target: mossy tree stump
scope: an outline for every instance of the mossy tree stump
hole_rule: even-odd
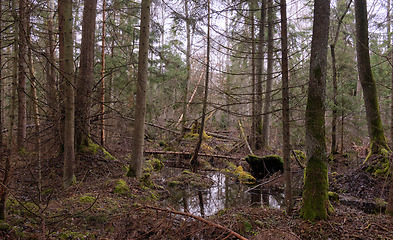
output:
[[[276,155],[268,155],[263,157],[259,157],[254,155],[248,155],[245,159],[250,166],[252,175],[257,179],[261,179],[265,177],[270,174],[272,174],[279,171],[283,172],[283,160],[280,156]]]

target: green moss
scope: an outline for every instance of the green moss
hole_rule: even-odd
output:
[[[94,197],[90,196],[86,195],[88,196],[81,196],[79,199],[80,202],[85,203],[92,203],[97,199]]]
[[[145,173],[141,176],[140,181],[139,179],[142,188],[154,188],[155,186],[155,184],[150,180],[151,174],[149,173]]]
[[[328,174],[327,165],[324,161],[323,155],[316,154],[309,159],[305,173],[305,180],[303,195],[303,199],[302,206],[300,212],[301,218],[312,221],[316,220],[327,219],[328,215],[334,210],[330,203],[328,193]]]
[[[329,191],[328,190],[328,194],[329,200],[334,201],[339,201],[339,194],[335,192]]]
[[[129,193],[130,189],[128,185],[124,180],[120,179],[121,180],[118,180],[115,186],[113,192],[114,190],[114,193],[122,195],[127,194]]]
[[[159,171],[165,166],[163,162],[160,160],[156,158],[152,158],[145,162],[145,167],[143,169],[144,171],[149,172],[153,171],[157,172]]]
[[[179,181],[169,181],[168,184],[169,187],[173,187],[177,186],[181,184]]]
[[[94,143],[89,139],[88,144],[82,144],[79,148],[79,152],[81,153],[94,154],[92,155],[96,154],[100,151],[104,154],[104,158],[108,160],[113,160],[115,159],[106,149],[99,145]]]

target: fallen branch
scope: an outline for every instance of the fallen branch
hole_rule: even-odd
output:
[[[255,155],[254,154],[247,140],[247,136],[246,136],[242,126],[241,120],[239,120],[238,123],[240,128],[241,134],[246,145],[251,155]]]
[[[190,156],[191,158],[192,153],[188,152],[184,152],[166,151],[144,151],[144,153],[149,154],[169,154],[177,155]],[[202,153],[198,153],[199,156],[208,157],[220,158],[227,159],[238,159],[240,158],[236,157],[221,155],[210,154]]]
[[[300,167],[301,169],[305,169],[304,163],[303,165],[299,159],[298,159],[297,155],[294,151],[293,149],[291,152],[293,155],[296,161]]]
[[[147,208],[160,211],[173,213],[176,214],[188,217],[193,218],[197,220],[207,224],[215,227],[229,233],[229,235],[239,238],[237,239],[246,240],[248,239],[244,237],[230,229],[227,228],[223,226],[207,220],[201,217],[188,213],[177,211],[173,209],[164,209],[152,206],[147,205],[141,208]]]

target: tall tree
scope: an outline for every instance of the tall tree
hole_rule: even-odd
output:
[[[311,47],[310,70],[305,121],[306,121],[306,137],[307,163],[304,182],[303,201],[300,214],[305,219],[310,220],[327,219],[331,206],[328,197],[328,176],[325,133],[325,98],[327,63],[327,56],[329,28],[330,0],[314,0],[314,14],[313,31]]]
[[[101,94],[100,101],[100,132],[100,141],[102,146],[104,145],[105,141],[105,92],[106,88],[105,73],[105,53],[106,41],[105,43],[106,37],[105,38],[106,30],[106,2],[107,1],[103,0],[102,7],[102,31],[101,62],[101,87],[100,96]]]
[[[26,135],[26,120],[27,122],[26,113],[26,78],[27,56],[27,28],[28,24],[27,11],[27,4],[28,0],[19,0],[19,34],[18,65],[18,121],[17,144],[18,149],[24,148],[25,141]]]
[[[73,23],[72,8],[72,0],[59,0],[58,5],[59,27],[59,72],[61,80],[60,81],[64,86],[65,103],[64,106],[65,115],[64,126],[64,155],[63,178],[63,185],[66,189],[71,186],[75,178],[74,173],[75,151],[74,145],[75,143],[74,139],[75,135],[75,108],[74,87],[73,54],[73,42],[72,27]]]
[[[268,27],[267,38],[268,36],[267,45],[268,50],[267,59],[267,75],[266,88],[264,108],[263,122],[262,131],[262,144],[263,148],[268,148],[269,146],[270,121],[271,97],[272,86],[273,80],[273,68],[274,60],[273,56],[274,52],[273,32],[274,16],[273,0],[268,0],[268,8],[267,12],[268,18]]]
[[[13,50],[12,71],[12,83],[11,98],[10,121],[9,142],[9,146],[11,147],[13,146],[15,137],[14,134],[15,116],[17,91],[18,67],[18,47],[19,27],[17,11],[17,0],[12,0],[12,14],[14,22],[14,29],[13,37],[14,41],[13,46]]]
[[[349,9],[352,2],[352,0],[350,0],[344,12],[340,18],[339,19],[336,31],[333,38],[333,43],[330,45],[332,61],[332,68],[333,74],[332,78],[333,84],[333,104],[334,104],[332,112],[332,129],[331,150],[331,154],[335,154],[338,152],[337,135],[337,125],[338,113],[337,109],[338,107],[337,92],[338,88],[337,81],[337,73],[336,62],[335,47],[336,47],[340,31],[340,28],[344,18]]]
[[[372,71],[370,62],[368,32],[367,5],[367,0],[355,0],[356,37],[356,47],[359,79],[362,87],[366,111],[366,117],[370,141],[370,154],[380,154],[382,149],[388,149],[386,139],[384,133],[380,114],[376,84],[372,74]]]
[[[258,54],[256,66],[256,110],[255,114],[256,120],[256,134],[255,149],[261,149],[263,140],[262,139],[262,106],[263,108],[262,91],[263,74],[264,66],[264,55],[265,33],[266,9],[266,0],[261,0],[261,14],[259,24],[259,33],[258,50]]]
[[[251,82],[252,88],[251,94],[252,100],[251,98],[252,108],[252,124],[250,141],[253,149],[256,149],[256,144],[257,140],[256,140],[258,132],[257,129],[258,118],[257,114],[256,89],[256,54],[255,31],[255,18],[254,14],[256,6],[256,2],[255,0],[251,0],[249,13],[250,11],[250,16],[251,38],[251,78],[252,78]]]
[[[205,76],[204,93],[202,111],[201,122],[200,126],[199,131],[198,141],[194,150],[194,152],[190,161],[191,169],[192,171],[196,171],[199,166],[198,156],[199,152],[203,139],[204,128],[205,122],[207,105],[208,91],[209,80],[210,68],[210,14],[210,0],[207,0],[207,12],[208,10],[207,17],[207,34],[206,55],[206,65]]]
[[[141,15],[140,32],[139,45],[138,68],[137,87],[135,107],[135,119],[133,127],[133,139],[131,153],[131,161],[129,169],[126,176],[140,178],[142,174],[142,168],[144,161],[143,153],[144,143],[145,124],[146,104],[146,89],[148,73],[148,60],[149,38],[150,10],[151,0],[142,0],[141,5]]]
[[[47,26],[48,37],[47,40],[47,46],[45,49],[48,61],[47,59],[45,68],[46,70],[46,77],[47,101],[49,120],[53,125],[54,133],[58,133],[60,119],[58,119],[58,115],[59,111],[56,90],[56,83],[55,52],[55,48],[54,27],[53,23],[55,12],[54,4],[54,0],[47,0],[48,7]]]
[[[96,15],[97,0],[85,0],[84,4],[82,26],[82,36],[81,45],[80,64],[79,75],[77,79],[77,83],[76,102],[78,103],[76,106],[76,144],[77,148],[89,145],[90,131],[90,116],[91,100],[90,98],[92,81],[94,76],[94,55]]]
[[[181,129],[182,127],[182,135],[185,134],[186,129],[187,117],[187,108],[189,85],[189,83],[191,79],[191,21],[189,11],[188,1],[186,0],[184,2],[184,3],[186,22],[186,36],[187,40],[186,59],[186,68],[187,70],[186,77],[184,80],[184,86],[183,103]]]
[[[288,55],[288,42],[287,23],[286,4],[286,0],[281,0],[280,4],[281,22],[281,33],[282,69],[282,105],[283,127],[283,146],[284,168],[285,190],[285,205],[287,214],[291,214],[292,204],[292,195],[291,178],[290,155],[290,127],[289,104],[289,78]]]

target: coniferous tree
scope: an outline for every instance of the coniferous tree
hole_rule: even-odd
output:
[[[141,7],[141,12],[140,35],[139,46],[138,69],[137,88],[135,108],[135,118],[133,126],[133,142],[131,152],[131,161],[127,176],[140,178],[142,174],[142,169],[144,161],[143,153],[144,143],[145,124],[146,106],[146,91],[148,72],[148,60],[149,38],[150,10],[151,0],[142,0]]]
[[[383,129],[379,108],[378,97],[375,80],[374,80],[371,68],[369,50],[367,8],[367,0],[355,0],[356,35],[356,47],[359,79],[363,90],[364,101],[366,110],[366,116],[370,141],[370,154],[379,154],[384,149],[388,149],[386,140]]]
[[[75,130],[75,110],[74,87],[73,54],[73,46],[72,25],[73,21],[72,12],[72,0],[59,0],[58,12],[59,20],[59,69],[60,81],[64,86],[65,101],[64,106],[65,117],[64,124],[64,156],[63,177],[63,185],[66,189],[71,186],[75,178],[74,174],[75,154],[74,142]]]
[[[76,146],[80,149],[81,147],[89,145],[90,131],[90,116],[91,102],[90,93],[91,95],[92,82],[94,75],[94,56],[95,34],[95,29],[97,0],[85,0],[84,4],[82,26],[82,36],[79,74],[77,79],[76,100],[77,103],[76,108]]]

